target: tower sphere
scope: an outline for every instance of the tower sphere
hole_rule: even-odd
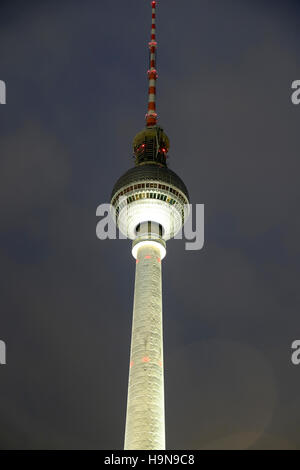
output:
[[[180,177],[166,166],[166,154],[169,148],[169,139],[160,127],[156,127],[145,129],[136,136],[133,143],[136,166],[130,169],[118,179],[113,189],[111,197],[111,204],[114,210],[116,222],[121,232],[130,239],[134,240],[138,237],[142,236],[145,223],[151,223],[151,229],[147,232],[152,234],[152,238],[160,238],[167,240],[175,236],[184,223],[188,215],[189,207],[189,197],[187,189]]]

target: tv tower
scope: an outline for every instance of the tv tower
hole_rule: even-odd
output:
[[[189,194],[184,183],[167,165],[168,152],[170,145],[169,139],[161,127],[157,125],[156,100],[156,83],[158,76],[156,66],[156,1],[152,1],[152,18],[151,39],[149,43],[150,55],[150,66],[147,73],[149,81],[148,102],[148,110],[146,116],[146,127],[135,136],[133,143],[135,166],[127,171],[116,183],[112,191],[111,204],[118,229],[132,241],[132,254],[136,261],[136,266],[128,391],[124,450],[165,450],[164,376],[163,345],[161,264],[166,254],[166,241],[173,237],[180,230],[188,215]]]

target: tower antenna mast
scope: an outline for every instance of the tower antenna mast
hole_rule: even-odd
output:
[[[156,51],[157,47],[156,36],[156,10],[157,2],[153,0],[151,3],[152,7],[152,16],[151,35],[151,39],[149,43],[150,55],[150,67],[148,71],[149,84],[148,97],[148,111],[146,115],[146,126],[151,127],[156,126],[157,122],[156,103],[156,82],[158,75],[156,68]]]

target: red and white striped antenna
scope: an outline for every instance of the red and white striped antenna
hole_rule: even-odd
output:
[[[150,55],[150,67],[148,71],[149,84],[148,97],[148,111],[146,115],[146,123],[147,127],[151,127],[156,126],[157,122],[156,103],[156,81],[158,77],[156,66],[156,50],[157,46],[156,37],[156,9],[157,1],[151,1],[152,9],[152,17],[151,40],[149,43]]]

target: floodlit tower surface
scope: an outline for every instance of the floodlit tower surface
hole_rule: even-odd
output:
[[[163,345],[161,263],[166,254],[166,241],[175,236],[184,223],[188,215],[189,199],[187,188],[181,179],[167,167],[167,156],[170,145],[169,139],[161,127],[157,126],[156,99],[156,81],[158,77],[156,67],[156,1],[152,1],[152,18],[151,39],[149,43],[150,55],[148,105],[145,128],[135,136],[133,143],[135,166],[127,171],[116,183],[112,191],[111,204],[116,223],[122,233],[132,240],[132,254],[136,261],[136,267],[129,377],[124,450],[165,450],[164,378]]]

